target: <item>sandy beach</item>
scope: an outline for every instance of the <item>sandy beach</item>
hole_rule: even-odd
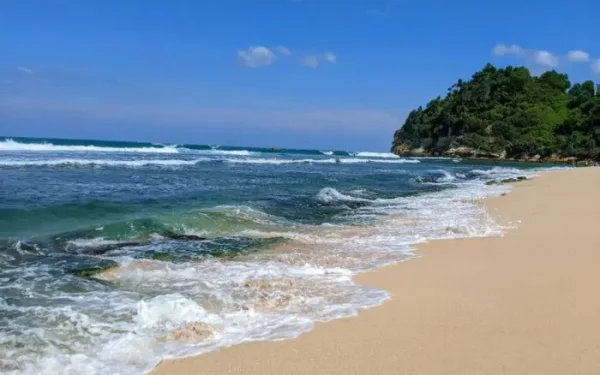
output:
[[[468,239],[430,242],[417,247],[420,258],[384,268],[376,272],[359,275],[358,283],[388,290],[392,298],[379,307],[363,311],[358,316],[317,325],[315,329],[292,341],[247,343],[196,357],[164,361],[154,370],[153,375],[244,374],[278,375],[287,374],[399,374],[437,375],[446,374],[533,375],[600,374],[600,300],[597,293],[600,288],[600,193],[600,167],[543,173],[534,179],[515,184],[511,193],[485,202],[491,214],[501,222],[518,222],[518,228],[510,230],[501,238]]]

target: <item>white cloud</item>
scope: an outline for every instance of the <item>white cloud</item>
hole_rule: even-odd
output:
[[[310,56],[305,56],[301,61],[302,65],[304,65],[308,67],[313,69],[317,69],[319,64],[317,57],[309,55]]]
[[[557,66],[558,64],[558,59],[555,55],[548,51],[542,50],[538,50],[540,51],[534,51],[533,56],[533,60],[535,64],[545,67],[550,67],[552,68]]]
[[[506,45],[501,43],[502,44],[497,44],[493,49],[494,56],[495,55],[501,56],[506,55],[521,55],[524,53],[524,49],[517,45],[513,44],[509,46]]]
[[[515,44],[509,45],[501,44],[497,44],[492,51],[494,55],[501,56],[512,55],[523,59],[528,63],[541,68],[554,68],[558,66],[560,59],[554,54],[546,50],[528,49],[519,46]]]
[[[580,50],[572,50],[568,52],[567,57],[569,61],[574,62],[588,62],[590,58],[589,54],[587,52]]]
[[[249,67],[254,68],[270,65],[274,63],[277,59],[276,55],[268,48],[263,46],[252,46],[247,49],[238,51],[238,56],[243,63]]]
[[[281,54],[287,56],[291,55],[292,53],[290,49],[284,46],[280,46],[282,45],[278,46],[277,45],[276,50]]]
[[[323,59],[328,62],[334,64],[337,62],[337,58],[336,55],[331,52],[325,52],[323,56]]]
[[[34,72],[30,69],[26,67],[22,66],[18,66],[17,69],[18,72],[25,74],[30,74]]]
[[[596,59],[591,65],[592,71],[597,74],[600,74],[600,59]]]

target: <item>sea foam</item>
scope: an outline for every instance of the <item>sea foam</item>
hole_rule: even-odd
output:
[[[365,191],[343,191],[330,187],[322,188],[314,197],[322,203],[356,201],[369,202],[355,211],[356,225],[293,225],[247,230],[240,234],[258,237],[285,237],[293,241],[272,251],[232,260],[207,259],[200,262],[174,263],[166,261],[140,260],[125,256],[118,258],[119,266],[98,276],[121,289],[106,288],[102,284],[87,293],[64,295],[57,301],[50,301],[43,307],[13,306],[0,298],[0,310],[19,311],[20,317],[11,322],[19,330],[0,333],[0,347],[6,347],[18,339],[33,337],[35,342],[67,344],[63,341],[68,337],[69,352],[54,344],[23,354],[17,351],[5,351],[0,363],[2,370],[11,375],[56,374],[139,374],[149,371],[164,358],[198,354],[248,341],[294,338],[313,327],[314,323],[355,315],[360,310],[378,305],[390,297],[387,292],[355,284],[351,277],[357,273],[376,269],[384,265],[412,258],[415,245],[428,240],[502,235],[507,228],[497,223],[476,200],[505,193],[511,189],[505,185],[486,186],[483,180],[475,180],[458,188],[415,196],[368,199]],[[35,265],[14,272],[13,277],[28,287],[27,281],[34,275],[47,287],[62,280],[53,278],[51,266]],[[218,206],[214,210],[231,215],[250,216],[267,222],[272,220],[267,214],[250,207]],[[88,240],[73,240],[71,244],[83,247],[106,243],[104,238]],[[496,175],[523,175],[523,171],[498,169],[484,172]],[[32,320],[51,328],[43,331],[26,323]],[[456,177],[446,171],[435,171],[448,180]]]

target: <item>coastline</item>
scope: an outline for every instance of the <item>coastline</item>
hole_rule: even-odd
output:
[[[600,303],[595,297],[600,281],[597,269],[600,259],[594,244],[600,243],[600,232],[593,227],[600,217],[600,198],[596,195],[600,182],[600,168],[585,168],[544,173],[534,179],[515,184],[512,193],[484,202],[490,213],[501,220],[520,220],[519,228],[510,231],[503,237],[435,241],[417,246],[419,258],[356,276],[357,283],[387,290],[392,298],[379,307],[361,311],[358,316],[315,325],[314,329],[294,340],[246,343],[195,357],[163,361],[151,374],[326,374],[398,374],[595,374],[600,373],[600,342],[594,329],[600,310]]]
[[[437,154],[423,151],[423,152],[411,150],[407,151],[402,151],[394,152],[392,149],[392,152],[399,157],[422,158],[435,158],[439,157],[451,159],[456,158],[467,161],[486,162],[495,163],[493,162],[526,163],[535,165],[544,164],[550,164],[560,166],[565,166],[582,167],[593,166],[598,162],[591,158],[563,157],[556,156],[546,157],[540,157],[536,155],[532,157],[522,157],[520,158],[506,157],[499,155],[488,155],[482,154],[478,157],[476,152],[472,150],[465,152],[444,152]]]

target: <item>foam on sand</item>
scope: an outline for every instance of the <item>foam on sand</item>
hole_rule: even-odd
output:
[[[159,375],[200,368],[207,373],[222,373],[232,368],[228,360],[235,356],[238,368],[248,369],[248,374],[309,373],[315,369],[322,374],[371,373],[391,374],[406,373],[419,369],[424,374],[479,374],[483,371],[494,375],[528,373],[556,375],[600,373],[598,338],[595,328],[600,307],[596,294],[600,279],[597,273],[599,232],[595,229],[600,210],[597,194],[600,178],[597,168],[583,168],[572,171],[549,173],[515,190],[507,196],[487,203],[498,215],[514,220],[523,219],[523,226],[504,238],[433,243],[421,248],[422,260],[361,275],[359,281],[389,290],[395,297],[383,306],[354,319],[322,326],[301,340],[281,344],[241,346],[204,357],[162,364],[154,374]],[[571,198],[556,200],[563,195]]]
[[[42,307],[14,306],[0,298],[0,310],[18,309],[23,318],[11,321],[12,332],[0,333],[0,353],[5,354],[1,362],[12,375],[34,375],[44,369],[44,374],[139,374],[151,369],[164,358],[199,354],[248,341],[294,338],[312,328],[314,323],[356,315],[359,310],[379,305],[390,297],[386,291],[359,285],[352,280],[355,274],[414,257],[413,246],[428,240],[501,235],[504,230],[475,200],[508,192],[510,188],[504,185],[486,186],[483,180],[475,180],[458,188],[408,197],[370,199],[365,191],[323,187],[312,199],[326,205],[333,203],[364,202],[355,211],[354,221],[345,225],[277,225],[264,226],[237,234],[264,238],[281,237],[291,240],[275,249],[228,260],[208,258],[177,263],[166,261],[133,259],[130,253],[110,258],[119,264],[94,276],[102,282],[86,278],[85,283],[98,282],[98,286],[87,292],[49,300]],[[256,209],[243,206],[219,206],[207,212],[246,218],[254,222],[273,222],[274,218]],[[60,287],[61,279],[52,278],[52,267],[37,264],[14,273],[15,279],[26,280],[32,274],[40,276],[45,288]],[[107,244],[104,237],[70,241],[69,246],[87,247]],[[2,350],[18,340],[27,340],[28,352]],[[42,335],[38,329],[26,323],[40,320],[46,328]],[[29,288],[28,283],[16,284],[15,288]],[[281,159],[240,159],[285,161]],[[105,287],[107,283],[119,288]]]

